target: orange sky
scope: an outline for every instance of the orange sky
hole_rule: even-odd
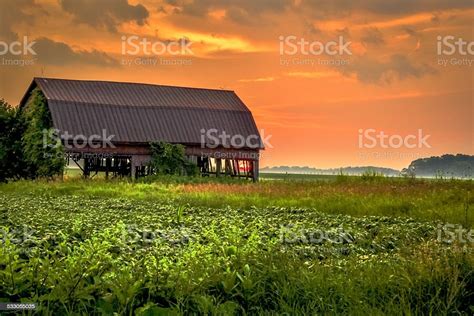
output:
[[[474,6],[472,1],[426,0],[375,1],[319,0],[226,0],[101,0],[0,0],[0,53],[7,44],[26,38],[36,42],[33,47],[36,54],[14,55],[9,52],[0,55],[0,96],[13,104],[17,104],[33,76],[58,77],[76,79],[96,79],[229,89],[235,90],[252,111],[259,127],[269,136],[272,147],[264,151],[262,166],[289,165],[312,166],[320,168],[369,165],[404,168],[415,158],[452,153],[474,154],[473,137],[473,111],[474,47],[464,55],[457,49],[453,55],[437,55],[438,37],[452,36],[468,42],[474,41]],[[183,55],[155,54],[146,56],[142,48],[137,55],[122,52],[122,39],[134,36],[154,42],[169,43],[184,38],[191,43],[192,53]],[[305,55],[299,46],[295,55],[280,54],[280,38],[291,36],[313,42],[348,41],[351,54],[333,55],[327,53]],[[359,130],[366,131],[371,129],[396,137],[405,137],[423,131],[429,145],[418,148],[383,148],[380,142],[373,148],[359,148]],[[136,65],[161,58],[174,64]],[[33,63],[21,66],[18,60]],[[439,65],[442,60],[448,61],[448,65]]]

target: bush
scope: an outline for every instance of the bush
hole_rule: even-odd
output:
[[[184,146],[179,144],[171,144],[164,142],[150,143],[152,155],[152,159],[149,166],[153,169],[153,174],[164,175],[182,175],[195,176],[199,174],[199,170],[197,166],[186,159]]]

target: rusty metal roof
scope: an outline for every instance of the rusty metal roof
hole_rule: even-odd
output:
[[[54,127],[62,132],[67,132],[72,135],[102,135],[102,130],[106,129],[107,135],[114,135],[113,143],[146,143],[154,141],[162,141],[185,144],[201,144],[201,130],[215,129],[220,132],[224,131],[230,135],[241,135],[245,137],[256,135],[260,138],[253,116],[247,107],[233,91],[131,83],[100,81],[92,81],[39,78],[35,78],[21,103],[25,103],[32,89],[38,86],[42,91],[47,99],[52,116]],[[263,147],[260,140],[260,149]]]

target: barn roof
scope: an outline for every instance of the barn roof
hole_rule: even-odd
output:
[[[259,135],[253,116],[247,107],[233,91],[132,83],[100,81],[92,81],[40,78],[34,78],[20,105],[23,106],[34,88],[39,87],[46,97],[55,129],[74,135],[83,135],[87,137],[95,134],[102,135],[102,130],[106,130],[108,135],[115,135],[113,141],[117,143],[146,143],[154,141],[162,141],[185,144],[201,144],[201,130],[215,129],[220,132],[224,131],[230,135],[241,135],[245,137],[252,135]]]

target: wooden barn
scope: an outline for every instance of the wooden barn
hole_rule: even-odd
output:
[[[76,162],[86,177],[102,172],[115,176],[127,176],[138,177],[147,173],[147,165],[150,160],[150,143],[162,141],[169,143],[184,145],[186,157],[197,164],[203,176],[221,176],[244,177],[258,181],[259,153],[263,146],[255,121],[249,109],[233,91],[119,82],[74,80],[43,78],[34,78],[19,106],[28,104],[32,91],[37,88],[44,94],[54,127],[60,136],[66,152],[67,159]],[[208,131],[212,131],[214,135],[227,135],[228,139],[240,140],[236,146],[230,141],[217,142],[205,136]],[[109,138],[113,146],[104,146],[103,138]],[[94,143],[83,141],[93,139]]]

